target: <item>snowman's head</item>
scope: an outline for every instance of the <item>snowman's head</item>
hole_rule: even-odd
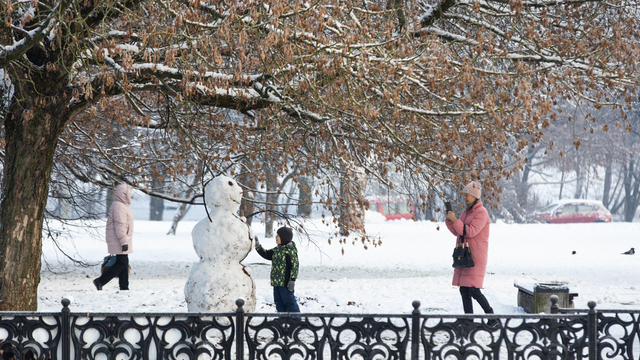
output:
[[[242,189],[237,182],[233,179],[224,175],[220,175],[209,182],[205,190],[205,196],[206,204],[212,209],[228,210],[229,211],[235,212],[239,209],[243,193]]]

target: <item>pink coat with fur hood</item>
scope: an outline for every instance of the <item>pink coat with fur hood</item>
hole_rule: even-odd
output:
[[[119,184],[114,193],[114,200],[108,212],[106,228],[106,240],[108,247],[109,254],[115,254],[119,255],[132,253],[132,239],[134,219],[130,206],[131,202],[130,187],[124,184]],[[122,251],[122,245],[128,245],[128,251]]]
[[[460,242],[463,231],[463,223],[466,228],[466,238],[469,243],[475,266],[470,268],[454,269],[453,286],[459,286],[472,287],[480,289],[483,285],[488,256],[490,218],[487,211],[483,206],[482,202],[478,201],[470,211],[464,210],[461,214],[459,219],[454,222],[446,220],[446,225],[453,235],[457,236],[456,244]]]

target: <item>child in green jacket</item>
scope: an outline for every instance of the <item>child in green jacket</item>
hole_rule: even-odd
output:
[[[298,268],[299,266],[296,246],[292,241],[293,235],[292,230],[287,227],[282,227],[277,230],[276,241],[277,247],[266,251],[261,245],[256,236],[255,243],[255,249],[262,257],[268,260],[272,260],[272,267],[270,277],[271,286],[273,286],[274,292],[274,300],[277,312],[301,312],[294,295],[295,281],[298,275]]]

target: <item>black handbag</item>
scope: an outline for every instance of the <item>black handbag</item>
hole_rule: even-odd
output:
[[[111,254],[109,255],[104,257],[103,262],[101,265],[101,274],[105,274],[103,273],[116,263],[116,255]],[[131,268],[130,264],[129,266],[128,264],[128,272],[130,275]]]
[[[466,226],[463,225],[463,231],[462,240],[454,249],[452,257],[453,257],[453,261],[452,268],[469,268],[474,266],[474,263],[470,247],[466,238]]]
[[[104,257],[103,262],[101,266],[101,273],[104,273],[107,269],[108,268],[114,265],[116,261],[116,256],[114,255],[109,255]]]

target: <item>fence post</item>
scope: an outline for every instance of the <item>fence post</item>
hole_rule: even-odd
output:
[[[61,323],[61,353],[62,359],[67,360],[71,360],[70,353],[70,344],[71,340],[70,335],[71,334],[70,327],[71,329],[70,320],[70,311],[69,306],[71,302],[68,298],[63,298],[61,301],[63,307],[61,311]]]
[[[411,303],[414,309],[412,312],[412,318],[411,341],[411,360],[418,360],[419,356],[419,352],[420,334],[419,335],[420,328],[420,312],[419,308],[421,303],[417,300],[415,300]]]
[[[245,302],[242,298],[236,299],[236,304],[238,307],[236,311],[236,360],[244,360],[244,311],[243,306]]]
[[[589,352],[589,360],[598,360],[598,323],[596,305],[596,301],[589,301],[588,304],[589,309],[588,316],[588,330]]]
[[[558,314],[558,310],[559,308],[558,304],[559,298],[557,295],[551,295],[550,298],[551,303],[550,312],[552,314]]]

